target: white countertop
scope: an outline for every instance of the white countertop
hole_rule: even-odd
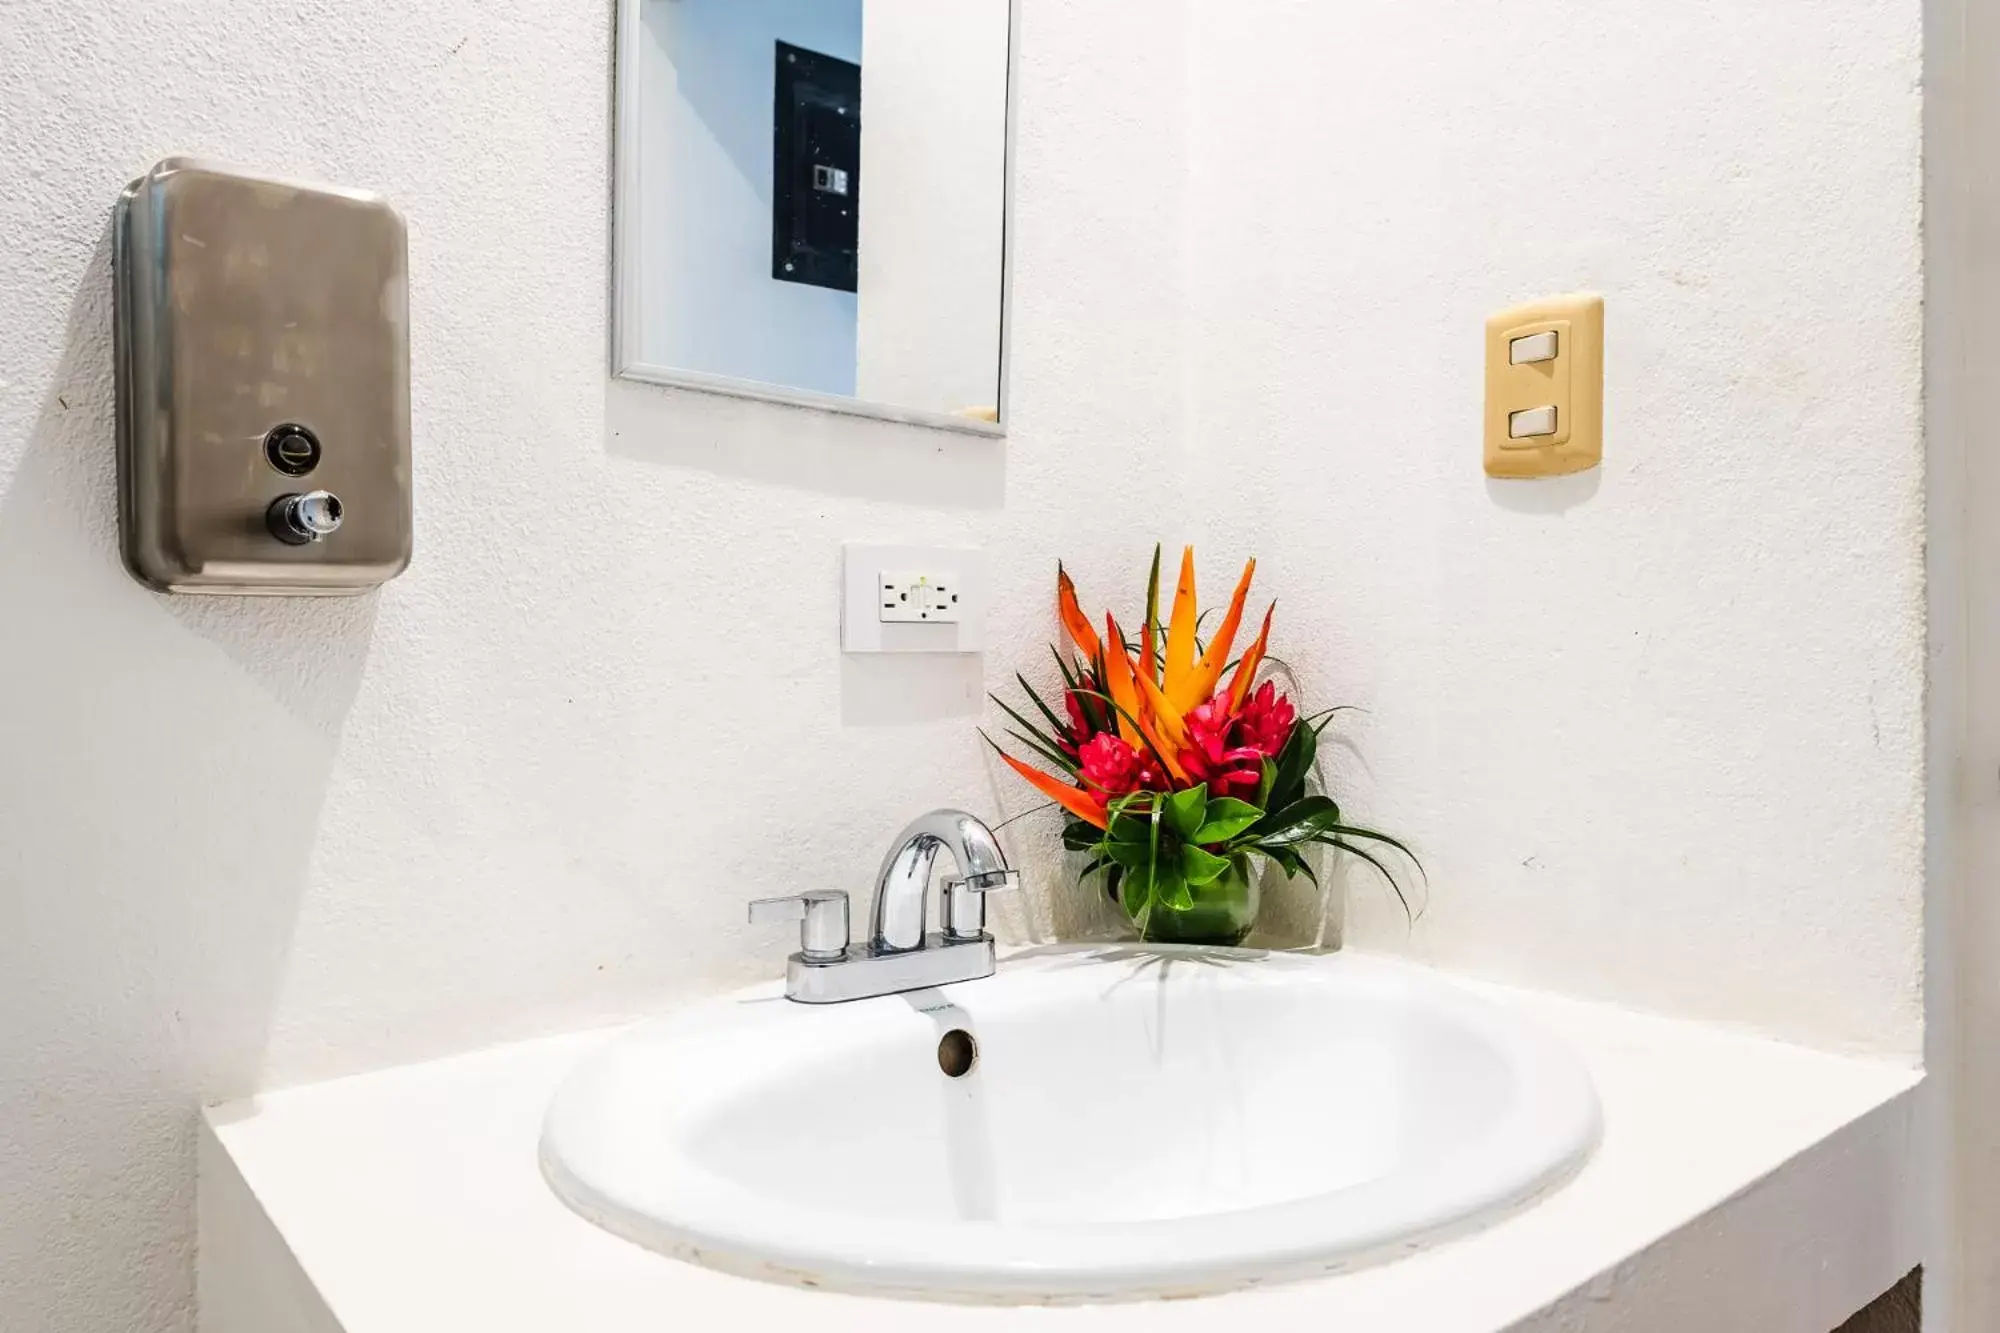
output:
[[[1569,1041],[1592,1070],[1604,1108],[1605,1140],[1582,1174],[1535,1205],[1466,1236],[1341,1276],[1191,1300],[1047,1308],[936,1305],[795,1289],[725,1275],[644,1251],[581,1220],[551,1194],[536,1167],[541,1115],[575,1061],[611,1036],[609,1031],[535,1041],[263,1096],[208,1112],[202,1155],[201,1296],[203,1333],[658,1333],[664,1329],[810,1328],[817,1333],[1011,1329],[1182,1330],[1229,1328],[1469,1333],[1508,1329],[1682,1333],[1825,1333],[1922,1260],[1915,1141],[1920,1070],[1829,1055],[1706,1027],[1531,992],[1460,983],[1543,1024]]]

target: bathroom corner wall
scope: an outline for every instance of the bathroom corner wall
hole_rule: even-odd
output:
[[[1927,1052],[1938,1120],[1941,1236],[1926,1284],[1926,1326],[1943,1331],[2000,1326],[2000,1134],[1992,1109],[2000,1103],[2000,1058],[1990,1034],[2000,1022],[2000,985],[1991,962],[2000,942],[2000,909],[1993,890],[2000,873],[2000,700],[1990,686],[2000,671],[2000,429],[2000,218],[2000,171],[1992,158],[2000,133],[2000,18],[1978,0],[1930,0],[1926,7],[1927,435],[1930,469],[1927,527],[1930,600],[1931,867]]]
[[[1379,886],[1352,878],[1351,939],[1493,977],[1755,1028],[1817,1045],[1915,1059],[1920,1052],[1924,868],[1921,28],[1919,0],[1658,4],[1645,0],[1560,0],[1531,7],[1429,0],[1360,7],[1252,0],[1194,7],[1192,413],[1199,512],[1212,556],[1253,549],[1314,707],[1354,703],[1337,768],[1356,815],[1414,840],[1430,873],[1429,907],[1413,930]],[[1607,456],[1602,470],[1557,481],[1489,482],[1480,471],[1481,338],[1486,314],[1529,297],[1592,288],[1608,297]]]
[[[0,28],[0,158],[13,167],[0,209],[0,761],[0,1125],[0,1327],[46,1333],[190,1329],[194,1127],[200,1101],[617,1017],[769,974],[787,948],[782,930],[744,927],[743,899],[802,881],[865,886],[897,825],[941,802],[1010,813],[1031,805],[1018,781],[999,781],[976,735],[984,690],[1045,667],[1055,556],[1100,596],[1138,585],[1146,542],[1178,536],[1184,432],[1180,28],[1139,3],[1027,6],[1022,33],[1011,436],[1002,443],[606,382],[611,7],[504,1],[275,7],[248,0],[167,0],[150,6],[16,5]],[[157,158],[179,152],[384,191],[410,221],[418,546],[409,574],[352,602],[160,598],[128,580],[115,555],[107,226],[118,189]],[[836,646],[838,544],[847,538],[983,544],[994,558],[996,651],[984,659],[842,659]],[[1046,912],[1007,908],[1015,932],[1046,930]]]
[[[1010,434],[1001,444],[605,381],[610,11],[503,0],[276,9],[250,0],[167,0],[150,6],[19,6],[0,27],[0,158],[17,168],[0,206],[0,848],[0,1124],[0,1326],[56,1333],[190,1328],[194,1108],[201,1101],[629,1014],[771,972],[783,933],[743,927],[740,900],[773,884],[866,881],[897,822],[940,801],[1012,813],[1032,804],[977,743],[981,694],[1046,661],[1052,560],[1061,554],[1093,603],[1131,599],[1151,540],[1199,537],[1211,588],[1253,549],[1312,702],[1362,704],[1336,768],[1355,812],[1416,840],[1432,875],[1428,910],[1414,931],[1359,878],[1351,937],[1482,973],[1904,1058],[1919,1049],[1923,796],[1918,2],[1555,0],[1525,29],[1516,5],[1022,2]],[[411,573],[371,598],[337,602],[167,600],[128,581],[114,555],[107,250],[110,203],[128,178],[173,151],[384,190],[411,222],[419,549]],[[1478,473],[1479,333],[1487,311],[1525,296],[1589,285],[1610,297],[1607,467],[1591,477],[1505,488]],[[994,651],[984,661],[842,660],[832,599],[841,540],[983,543],[995,559]],[[1559,72],[1578,114],[1552,120],[1520,70]],[[1053,928],[1042,902],[1005,916],[1016,935]],[[1046,870],[1030,820],[1009,844]]]

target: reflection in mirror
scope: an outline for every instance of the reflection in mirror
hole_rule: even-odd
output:
[[[616,369],[627,377],[987,432],[998,429],[1002,388],[1010,0],[620,0]]]

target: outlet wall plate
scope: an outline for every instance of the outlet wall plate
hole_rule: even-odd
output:
[[[989,577],[986,553],[982,548],[846,543],[842,549],[841,648],[847,653],[976,653],[985,650]],[[902,591],[928,576],[930,589],[944,581],[944,598],[957,597],[954,620],[933,603],[931,616],[885,609],[885,581],[899,596]]]

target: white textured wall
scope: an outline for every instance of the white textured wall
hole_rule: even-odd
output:
[[[605,382],[610,7],[509,0],[273,6],[254,0],[0,5],[0,428],[0,1291],[0,1328],[36,1333],[188,1329],[194,1121],[198,1100],[569,1026],[768,974],[786,948],[781,930],[744,928],[740,901],[796,883],[865,884],[896,824],[932,804],[997,805],[977,735],[978,661],[842,661],[836,646],[837,551],[843,538],[986,543],[999,593],[991,674],[1046,659],[1052,562],[1061,551],[1088,585],[1130,584],[1176,493],[1171,467],[1123,486],[1130,504],[1107,518],[1098,479],[1135,457],[1178,457],[1181,296],[1154,276],[1180,268],[1181,229],[1157,225],[1162,199],[1119,188],[1133,173],[1173,181],[1179,145],[1133,113],[1179,85],[1179,38],[1143,4],[1032,5],[1025,24],[1013,435],[1005,444]],[[381,189],[410,220],[418,544],[412,570],[375,597],[329,602],[162,599],[129,581],[115,558],[106,235],[116,192],[154,159],[180,150]]]
[[[1009,0],[866,0],[863,22],[864,131],[862,145],[864,200],[860,221],[856,392],[864,398],[946,412],[996,405],[1000,376]]]
[[[1217,551],[1256,548],[1279,601],[1283,645],[1323,703],[1364,704],[1344,771],[1358,810],[1418,840],[1433,878],[1429,911],[1408,939],[1395,906],[1370,887],[1353,907],[1357,938],[1484,974],[1733,1022],[1833,1046],[1914,1055],[1920,1050],[1923,864],[1920,9],[1919,1],[1551,0],[1536,4],[1419,0],[1372,6],[1241,0],[1196,4],[1190,193],[1196,221],[1190,360],[1200,513]],[[1538,294],[1591,287],[1608,297],[1606,465],[1561,482],[1487,483],[1480,469],[1481,322],[1490,311]]]
[[[646,0],[635,72],[643,92],[637,150],[641,162],[635,233],[642,315],[631,359],[646,365],[695,371],[844,395],[856,392],[857,298],[853,293],[771,277],[776,40],[853,62],[861,60],[863,0]]]

